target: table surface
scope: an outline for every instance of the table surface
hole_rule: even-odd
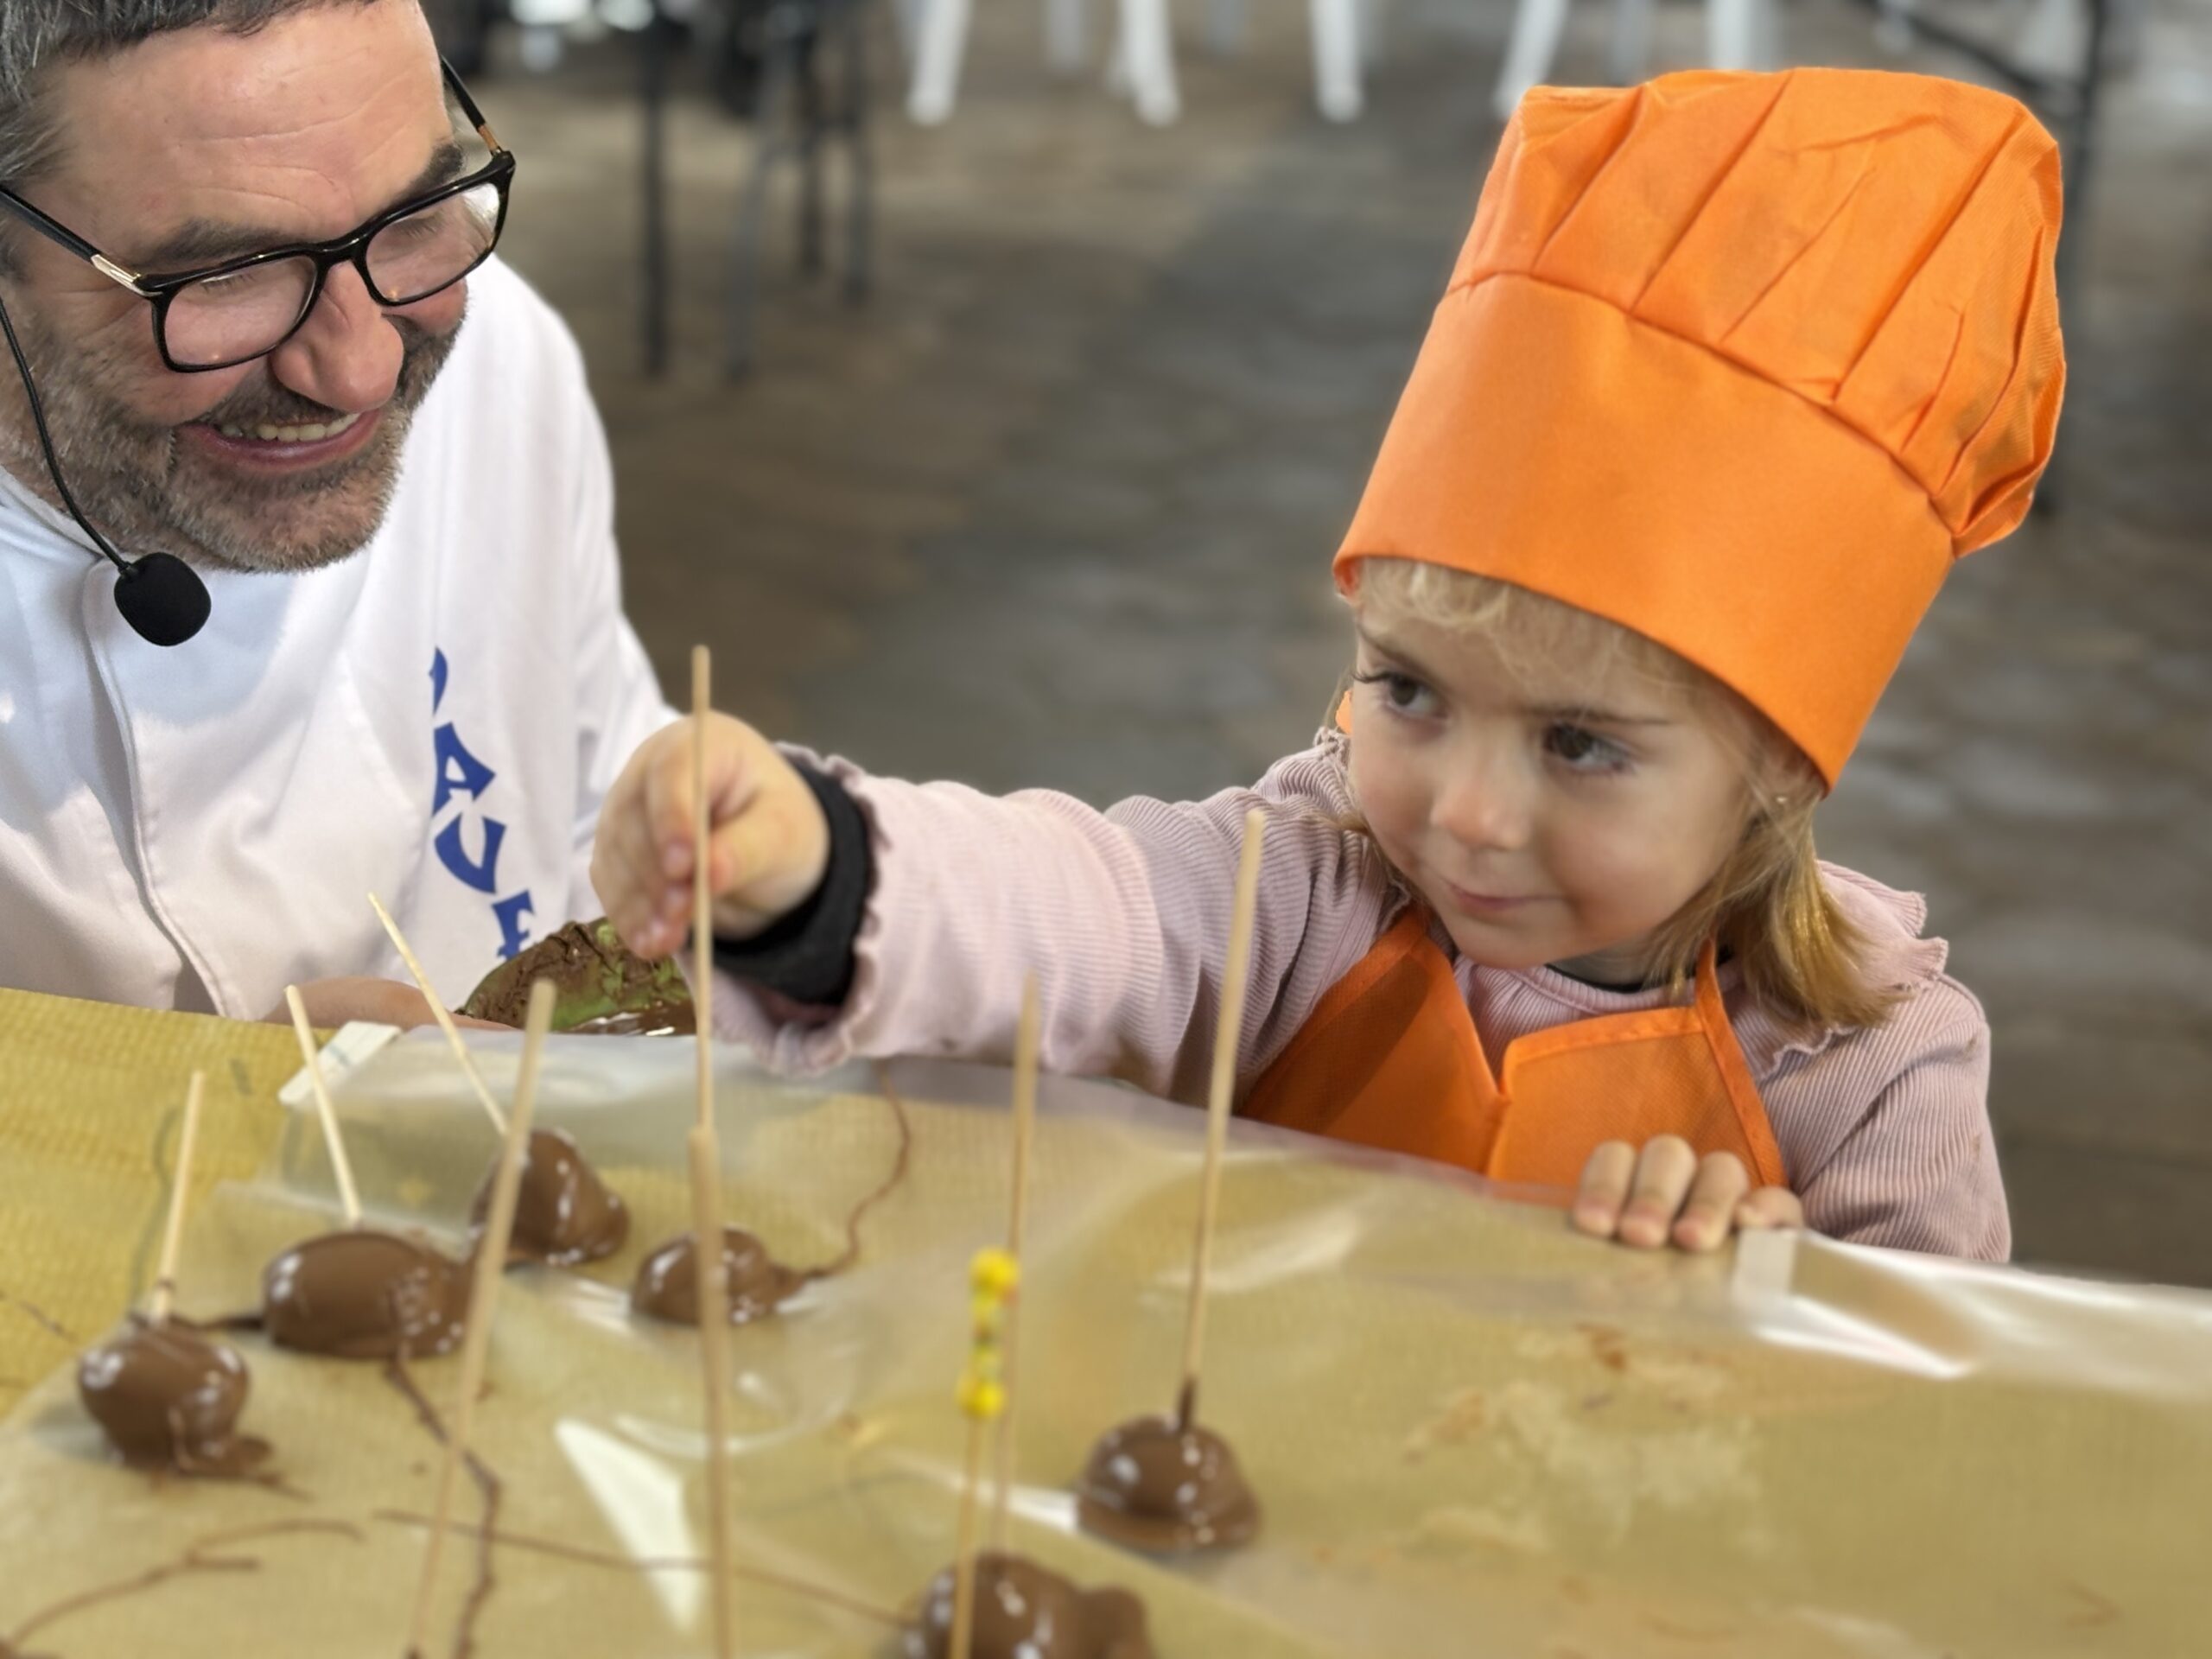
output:
[[[1214,1561],[1154,1564],[1075,1533],[1067,1488],[1101,1429],[1170,1402],[1203,1127],[1196,1115],[1102,1084],[1046,1079],[1039,1127],[1021,1326],[1014,1546],[1088,1584],[1122,1582],[1144,1596],[1162,1654],[1311,1655],[1897,1656],[2179,1655],[2212,1620],[2200,1559],[2212,1471],[2212,1297],[2043,1277],[1802,1240],[1766,1258],[1643,1256],[1572,1236],[1555,1211],[1501,1201],[1467,1179],[1238,1124],[1226,1173],[1201,1415],[1236,1445],[1267,1514],[1258,1543]],[[246,1415],[299,1493],[141,1477],[111,1465],[76,1403],[67,1360],[130,1306],[149,1279],[187,1073],[211,1077],[179,1303],[196,1318],[251,1307],[269,1256],[335,1218],[315,1122],[275,1098],[299,1058],[289,1031],[0,994],[0,1368],[16,1404],[0,1435],[0,1647],[71,1659],[269,1650],[302,1659],[398,1650],[435,1448],[379,1368],[298,1357],[240,1334],[255,1384]],[[906,1179],[868,1219],[861,1262],[735,1338],[733,1446],[745,1652],[883,1655],[915,1590],[949,1555],[965,1430],[951,1396],[965,1344],[967,1257],[1003,1230],[1007,1138],[1003,1073],[919,1061],[805,1084],[771,1082],[732,1052],[717,1060],[728,1211],[797,1264],[836,1255],[844,1215],[912,1141]],[[548,1053],[540,1121],[571,1131],[634,1215],[623,1253],[582,1272],[517,1271],[504,1284],[477,1446],[505,1484],[477,1652],[702,1653],[696,1341],[631,1317],[623,1291],[645,1251],[685,1226],[689,1045],[571,1038]],[[364,1200],[378,1221],[454,1239],[493,1150],[490,1131],[432,1033],[388,1048],[339,1091]],[[439,1628],[458,1620],[471,1551],[450,1551]],[[494,1090],[512,1086],[512,1039],[474,1043]],[[415,1368],[433,1403],[451,1393],[450,1361]],[[142,1587],[88,1607],[61,1603],[125,1580]]]

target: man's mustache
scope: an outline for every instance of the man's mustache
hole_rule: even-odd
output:
[[[263,424],[282,427],[327,424],[345,419],[349,412],[333,409],[267,382],[257,385],[251,381],[196,420],[195,423],[211,426],[232,425],[250,431]],[[385,406],[406,408],[420,381],[419,366],[444,342],[405,319],[391,319],[393,327],[400,333],[404,346],[403,359],[392,394]],[[259,372],[267,374],[265,359]]]

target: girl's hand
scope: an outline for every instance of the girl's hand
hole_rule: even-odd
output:
[[[709,801],[709,880],[715,932],[728,938],[752,938],[804,902],[820,885],[829,861],[830,827],[812,790],[782,753],[757,732],[730,716],[709,716],[705,779]],[[667,956],[682,944],[690,926],[694,868],[692,721],[685,718],[653,735],[632,756],[604,802],[590,869],[593,883],[619,933],[632,950],[650,959]]]
[[[1671,1244],[1688,1252],[1714,1250],[1737,1230],[1803,1227],[1802,1203],[1787,1187],[1751,1188],[1749,1171],[1734,1154],[1715,1153],[1700,1159],[1681,1137],[1663,1135],[1638,1150],[1624,1141],[1604,1143],[1593,1152],[1585,1167],[1572,1212],[1572,1224],[1581,1232],[1649,1250]]]

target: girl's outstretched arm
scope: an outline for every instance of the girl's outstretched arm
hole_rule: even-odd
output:
[[[1039,974],[1046,1013],[1044,1064],[1058,1072],[1121,1077],[1154,1092],[1195,1103],[1204,1095],[1243,814],[1255,805],[1268,815],[1241,1069],[1249,1080],[1272,1061],[1331,986],[1363,955],[1405,900],[1370,839],[1347,826],[1352,808],[1340,758],[1326,745],[1281,761],[1257,785],[1185,804],[1133,798],[1102,813],[1066,795],[1039,791],[996,798],[955,784],[912,784],[868,777],[844,763],[823,763],[812,784],[793,760],[735,721],[719,717],[709,745],[718,936],[769,929],[833,883],[825,793],[851,801],[865,830],[866,897],[852,940],[849,984],[835,1006],[800,1009],[753,985],[717,1000],[722,1028],[785,1070],[817,1070],[855,1055],[931,1054],[1001,1061],[1011,1054],[1024,975]],[[633,948],[660,955],[680,943],[690,873],[688,722],[650,741],[610,796],[594,874],[601,898]]]

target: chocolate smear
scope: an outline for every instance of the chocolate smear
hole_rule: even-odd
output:
[[[552,980],[558,993],[551,1029],[557,1032],[637,1035],[687,1034],[696,1031],[696,1016],[688,984],[673,958],[651,963],[627,949],[605,918],[588,923],[571,923],[494,969],[477,987],[459,1012],[466,1015],[519,1028],[524,1025],[531,986],[541,978]]]
[[[1187,1421],[1156,1416],[1135,1420],[1111,1429],[1096,1443],[1076,1488],[1077,1522],[1084,1529],[1116,1544],[1152,1554],[1172,1554],[1242,1545],[1257,1534],[1260,1510],[1228,1444],[1217,1434]]]
[[[276,1256],[264,1271],[261,1325],[272,1342],[305,1352],[348,1359],[388,1359],[399,1355],[423,1357],[449,1353],[462,1338],[470,1289],[467,1267],[416,1241],[378,1230],[354,1230],[313,1237]]]
[[[538,1128],[530,1135],[508,1260],[538,1262],[562,1268],[607,1258],[620,1249],[629,1234],[629,1213],[622,1199],[603,1183],[569,1135],[560,1130]],[[481,1231],[497,1173],[496,1162],[475,1197],[471,1211],[472,1228]]]
[[[815,1276],[776,1262],[756,1236],[734,1226],[724,1228],[723,1256],[728,1287],[729,1323],[741,1325],[769,1314]],[[660,1248],[641,1262],[632,1289],[632,1306],[637,1313],[672,1323],[698,1325],[698,1264],[696,1236],[686,1233]]]
[[[1008,1554],[984,1553],[976,1557],[971,1659],[1154,1659],[1144,1605],[1133,1593],[1116,1586],[1087,1591],[1033,1561]],[[957,1591],[955,1570],[948,1567],[929,1585],[917,1623],[908,1628],[903,1641],[906,1659],[949,1659]]]
[[[234,1433],[250,1388],[245,1363],[236,1351],[174,1321],[151,1325],[142,1323],[82,1354],[77,1373],[79,1399],[124,1461],[133,1467],[232,1479],[247,1474],[270,1453],[266,1442]]]

